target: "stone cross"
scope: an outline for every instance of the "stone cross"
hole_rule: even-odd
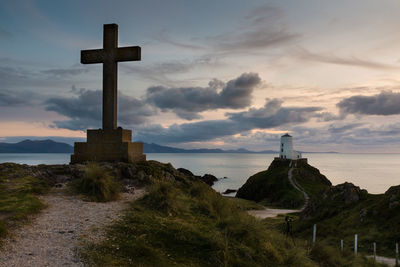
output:
[[[137,46],[126,47],[118,48],[118,24],[104,24],[103,43],[103,49],[85,50],[81,50],[81,64],[88,64],[103,63],[103,104],[102,123],[103,129],[117,129],[117,62],[128,61],[141,61],[141,47]]]

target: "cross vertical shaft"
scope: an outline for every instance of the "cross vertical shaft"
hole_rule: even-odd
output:
[[[102,125],[103,129],[117,129],[117,63],[115,60],[116,57],[115,52],[118,44],[118,25],[114,24],[108,24],[104,26],[104,32],[103,47],[104,51],[103,72],[103,96]]]
[[[104,26],[103,49],[83,50],[81,52],[81,64],[90,64],[103,63],[103,99],[102,122],[103,130],[112,130],[117,128],[117,63],[125,61],[137,61],[141,59],[141,49],[139,46],[123,47],[118,47],[118,24],[105,24]]]
[[[117,126],[117,66],[118,62],[137,61],[141,61],[141,48],[138,46],[118,47],[118,24],[106,24],[104,27],[103,48],[99,49],[81,50],[81,64],[103,64],[103,95],[102,118],[102,124],[103,128],[94,130],[87,129],[87,142],[76,142],[74,145],[74,153],[71,157],[71,163],[83,163],[89,161],[132,162],[146,161],[146,155],[143,154],[143,143],[139,142],[132,142],[132,131]]]

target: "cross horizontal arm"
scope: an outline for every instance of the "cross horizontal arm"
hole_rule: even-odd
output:
[[[130,46],[132,47],[127,47],[117,48],[116,51],[116,56],[115,61],[119,62],[124,61],[140,61],[141,59],[141,47],[137,46]]]
[[[91,50],[82,50],[81,53],[81,63],[84,64],[88,64],[103,63],[104,55],[104,50],[102,49],[95,49]]]

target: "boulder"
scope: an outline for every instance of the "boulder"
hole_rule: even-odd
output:
[[[238,191],[234,189],[227,189],[221,194],[230,194]]]
[[[201,178],[200,176],[200,180],[201,180],[207,184],[211,186],[215,183],[214,182],[218,181],[218,180],[214,175],[208,174],[203,175]]]
[[[189,170],[183,168],[179,168],[176,170],[183,174],[190,177],[194,176],[194,174]]]
[[[346,204],[355,203],[359,201],[362,197],[368,194],[367,190],[361,189],[358,187],[351,183],[345,182],[345,183],[335,186],[331,187],[331,188],[327,195],[331,200],[340,201],[345,203]]]

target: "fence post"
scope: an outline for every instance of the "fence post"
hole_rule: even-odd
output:
[[[340,240],[340,245],[341,251],[343,254],[344,246],[343,239]]]
[[[358,236],[359,235],[355,234],[354,241],[354,254],[357,255],[357,246]]]
[[[317,227],[315,223],[313,226],[313,236],[312,240],[313,244],[314,245],[316,241],[316,235]]]
[[[373,252],[374,254],[373,253],[374,257],[374,261],[376,261],[376,242],[374,242],[373,245]]]
[[[396,244],[396,261],[395,266],[399,266],[399,247],[397,242]]]

